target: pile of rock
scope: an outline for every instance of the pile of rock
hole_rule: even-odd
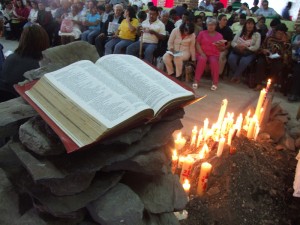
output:
[[[77,224],[86,225],[91,224],[114,225],[120,224],[135,225],[174,225],[179,224],[173,212],[183,210],[187,202],[187,197],[177,177],[170,172],[170,149],[173,144],[172,132],[182,128],[181,119],[185,113],[181,109],[171,115],[163,117],[158,123],[145,125],[131,130],[126,133],[105,141],[89,150],[67,154],[60,140],[48,125],[37,115],[35,111],[20,98],[17,98],[0,104],[0,139],[10,138],[9,142],[0,149],[0,200],[0,224],[57,224]]]
[[[263,142],[270,142],[275,144],[277,150],[286,150],[288,149],[293,151],[300,148],[300,123],[295,120],[292,120],[288,112],[281,107],[279,103],[274,103],[272,106],[269,117],[269,120],[260,133],[258,137],[258,141]]]

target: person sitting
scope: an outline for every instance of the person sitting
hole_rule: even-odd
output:
[[[100,22],[101,18],[99,14],[97,12],[97,7],[95,6],[93,6],[90,13],[87,15],[86,20],[82,23],[83,25],[88,27],[88,29],[81,34],[81,40],[89,42],[90,44],[94,44],[95,40],[95,39],[100,33]]]
[[[273,8],[269,7],[268,8],[269,2],[266,0],[264,0],[262,3],[262,8],[260,8],[256,11],[254,13],[255,16],[273,17],[275,17],[279,16],[278,14]]]
[[[214,11],[223,11],[224,9],[224,5],[221,1],[220,3],[220,0],[215,0],[214,9]]]
[[[288,2],[286,7],[283,9],[282,14],[282,18],[286,20],[291,20],[290,14],[290,10],[292,7],[292,2]]]
[[[202,1],[201,2],[199,8],[201,10],[212,12],[214,11],[214,9],[213,5],[212,5],[210,0],[205,0],[205,3],[204,0]]]
[[[228,60],[230,67],[233,72],[233,76],[231,80],[233,82],[240,83],[240,78],[243,73],[247,67],[255,58],[255,54],[259,48],[261,43],[261,38],[260,34],[256,30],[255,22],[253,18],[248,18],[241,31],[236,34],[231,44],[233,49],[229,55]]]
[[[255,74],[255,81],[257,85],[256,90],[260,90],[262,87],[262,81],[266,79],[267,66],[270,70],[268,74],[270,74],[272,78],[272,84],[280,84],[279,76],[284,66],[284,63],[288,63],[286,61],[287,51],[286,53],[287,47],[287,43],[285,37],[287,29],[286,24],[278,24],[275,29],[275,34],[271,36],[266,38],[264,42],[260,51],[261,54],[258,59],[257,64],[257,70]]]
[[[11,30],[13,35],[19,40],[22,32],[23,26],[26,24],[29,13],[30,12],[28,8],[24,6],[22,0],[17,0],[15,5],[15,9],[13,15],[13,17],[11,23]]]
[[[270,23],[270,27],[266,35],[266,37],[272,36],[275,32],[275,30],[276,26],[280,24],[281,22],[282,21],[278,18],[274,18]]]
[[[292,86],[289,94],[288,101],[293,102],[300,100],[300,28],[299,24],[296,28],[296,35],[292,38],[292,42],[293,54],[292,53],[293,65]]]
[[[11,22],[13,15],[13,6],[12,2],[9,1],[4,4],[4,10],[2,11],[3,15],[4,31],[4,35],[7,40],[13,39],[13,36],[11,30]]]
[[[185,12],[182,16],[182,18],[176,21],[176,23],[174,25],[176,28],[180,26],[181,24],[186,22],[186,20],[190,17],[190,13],[189,12]]]
[[[240,9],[241,5],[242,5],[241,0],[236,0],[230,5],[232,6],[232,10],[235,11],[239,9]]]
[[[27,26],[29,26],[35,23],[36,23],[38,11],[38,5],[36,1],[31,1],[30,4],[31,2],[31,7],[32,7],[29,14],[28,18],[28,22],[24,25],[24,29]]]
[[[253,13],[252,12],[249,8],[249,5],[246,3],[242,3],[241,8],[235,11],[237,13],[240,15],[240,14],[244,14],[248,16],[249,16]]]
[[[123,13],[123,6],[119,4],[118,4],[114,6],[114,14],[110,14],[108,17],[108,18],[105,23],[101,26],[100,34],[98,36],[95,41],[95,45],[98,53],[101,58],[104,54],[104,51],[105,43],[111,39],[114,34],[117,30],[119,25],[124,20]]]
[[[61,0],[61,5],[55,12],[55,14],[53,18],[53,28],[54,38],[53,45],[56,46],[60,44],[60,40],[61,40],[58,34],[59,34],[59,32],[64,15],[70,13],[70,2],[69,4],[68,0]],[[44,2],[43,4],[45,4]]]
[[[246,15],[244,14],[240,14],[239,19],[239,21],[232,24],[231,29],[233,33],[233,34],[237,34],[240,30],[241,31],[246,21]]]
[[[39,68],[39,62],[42,58],[42,52],[49,47],[49,43],[48,36],[45,30],[41,26],[37,25],[31,25],[33,26],[26,27],[23,31],[20,38],[19,44],[17,48],[14,53],[8,56],[4,62],[1,73],[0,78],[0,89],[10,93],[16,94],[13,85],[24,80],[23,74],[27,71]]]
[[[217,23],[216,19],[208,18],[206,22],[207,26],[207,30],[201,31],[197,37],[196,44],[196,50],[198,54],[197,59],[197,63],[195,75],[195,79],[193,85],[193,89],[197,89],[201,78],[204,72],[206,65],[207,61],[209,62],[210,66],[213,83],[210,90],[216,90],[217,88],[219,77],[219,60],[220,50],[219,50],[222,45],[223,36],[219,33],[216,30]]]
[[[113,14],[113,12],[112,8],[110,4],[105,4],[105,10],[103,14],[101,19],[101,23],[104,24],[107,20],[109,15]]]
[[[165,37],[166,33],[165,29],[165,25],[158,19],[158,11],[157,7],[154,6],[149,8],[149,19],[145,20],[142,24],[140,28],[141,36],[140,40],[134,43],[127,47],[127,49],[126,54],[138,56],[139,51],[144,50],[144,60],[150,63],[152,62],[153,58],[153,54],[157,47],[159,40],[163,40]],[[140,49],[141,42],[142,40],[142,49]]]
[[[259,0],[254,0],[253,5],[254,6],[250,9],[252,13],[256,12],[259,8],[258,6],[259,2]]]
[[[52,38],[54,30],[53,24],[53,20],[51,12],[45,10],[45,5],[42,1],[38,3],[38,9],[39,7],[36,23],[38,24],[44,28],[48,35],[49,45],[53,44],[52,43]]]
[[[266,22],[266,18],[262,16],[259,18],[258,19],[258,23],[257,21],[256,25],[257,33],[258,31],[261,35],[261,41],[263,44],[264,39],[265,40],[268,30],[268,29],[265,23]]]
[[[171,33],[168,43],[168,51],[164,54],[163,59],[164,63],[165,63],[168,75],[174,76],[175,75],[178,79],[182,77],[183,61],[187,61],[191,58],[194,63],[196,62],[195,53],[195,39],[196,37],[194,33],[194,24],[188,21],[188,23],[181,24],[179,28],[175,28]],[[176,69],[176,75],[174,73],[173,62],[174,62]]]
[[[105,44],[105,55],[112,54],[120,54],[122,50],[126,48],[135,41],[136,35],[136,31],[139,24],[138,20],[137,20],[135,15],[135,11],[133,7],[129,6],[127,8],[125,12],[125,18],[121,23],[119,27],[117,32],[113,35],[112,39]]]
[[[194,32],[196,36],[197,37],[199,33],[200,32],[204,30],[203,23],[203,21],[201,17],[199,16],[201,15],[198,15],[194,17],[195,30]]]
[[[137,15],[139,23],[139,24],[143,24],[141,23],[147,19],[147,15],[145,11],[140,11]]]
[[[224,46],[223,51],[221,51],[219,59],[219,75],[222,75],[224,70],[225,65],[227,61],[227,57],[231,43],[232,39],[233,41],[233,33],[229,26],[227,26],[227,17],[225,14],[221,14],[218,18],[218,24],[216,30],[218,32],[221,34],[226,42]]]

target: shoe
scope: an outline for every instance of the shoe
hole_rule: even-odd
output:
[[[213,91],[217,90],[217,86],[216,85],[212,85],[211,88],[212,92]]]
[[[197,89],[198,87],[198,83],[193,83],[192,86],[193,89]]]
[[[175,76],[176,79],[180,81],[182,81],[182,75],[178,76]]]

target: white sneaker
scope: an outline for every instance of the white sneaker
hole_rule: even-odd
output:
[[[198,84],[197,83],[193,83],[192,86],[193,89],[197,89],[198,88]]]
[[[217,86],[216,85],[212,85],[211,88],[212,92],[213,91],[217,90]]]

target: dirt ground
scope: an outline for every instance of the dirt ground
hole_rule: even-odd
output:
[[[236,153],[231,155],[228,148],[224,150],[223,155],[219,158],[213,156],[216,154],[216,148],[211,151],[207,161],[212,164],[213,170],[209,178],[207,193],[202,197],[198,197],[194,196],[200,168],[201,162],[196,163],[193,171],[191,181],[191,193],[190,200],[186,209],[188,212],[188,219],[180,221],[181,225],[300,225],[300,198],[293,197],[293,185],[295,170],[297,162],[295,158],[298,152],[288,150],[278,151],[272,143],[259,143],[242,137],[233,139],[233,146],[236,147]]]

